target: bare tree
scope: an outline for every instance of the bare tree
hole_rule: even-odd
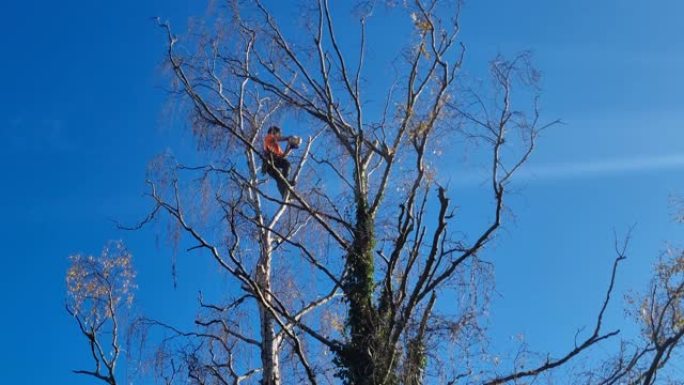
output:
[[[66,273],[67,293],[66,310],[75,320],[82,334],[87,339],[95,369],[88,370],[75,370],[74,373],[92,376],[111,385],[116,385],[116,367],[121,351],[121,312],[131,305],[133,298],[133,294],[135,273],[131,263],[132,259],[131,255],[121,243],[113,243],[104,248],[100,256],[87,256],[75,255],[71,257],[71,265]]]
[[[589,334],[560,356],[526,355],[526,362],[513,358],[509,369],[489,362],[483,318],[490,287],[491,265],[480,258],[483,249],[493,241],[505,218],[505,198],[514,175],[531,157],[539,133],[558,121],[542,122],[538,105],[538,76],[529,53],[492,59],[484,90],[468,87],[460,75],[466,49],[459,39],[460,1],[414,0],[385,9],[381,2],[355,2],[348,16],[335,13],[327,0],[315,0],[303,8],[302,25],[295,35],[259,0],[225,2],[210,21],[179,38],[168,23],[159,22],[168,42],[166,60],[179,95],[185,100],[193,132],[207,160],[205,164],[189,165],[164,157],[149,183],[153,209],[136,229],[164,213],[193,244],[187,250],[209,256],[236,283],[235,290],[215,302],[202,299],[195,330],[181,330],[162,321],[143,319],[138,324],[167,332],[154,357],[159,376],[165,383],[221,384],[342,383],[359,385],[444,383],[493,385],[531,381],[562,366],[600,342],[618,335],[617,331],[604,331],[603,321],[624,249],[618,251],[605,294]],[[480,228],[461,221],[439,167],[441,147],[459,139],[477,142],[485,163],[489,210],[481,215],[488,221]],[[376,74],[367,73],[367,27],[379,9],[403,16],[410,28],[409,40],[394,64],[395,76],[386,88]],[[295,121],[307,142],[294,156],[294,176],[284,183],[288,194],[274,193],[274,181],[261,173],[265,161],[261,143],[267,126]],[[653,361],[656,368],[669,358],[667,341],[678,334],[657,329]],[[356,23],[358,43],[348,50],[336,28],[338,18]],[[98,369],[88,374],[113,382],[115,360],[93,353]],[[618,365],[610,378],[623,377],[629,371]],[[643,384],[651,384],[655,375],[643,371]],[[650,303],[668,296],[655,290]],[[659,315],[668,305],[652,305]],[[109,372],[101,375],[100,361]]]
[[[646,292],[640,298],[636,296],[630,297],[628,303],[635,307],[629,310],[641,328],[640,339],[622,341],[619,351],[611,358],[602,363],[599,367],[588,371],[585,375],[586,383],[606,385],[611,384],[649,385],[659,383],[682,384],[681,369],[669,364],[681,359],[684,334],[684,254],[681,249],[670,248],[655,266],[654,275]]]
[[[222,165],[175,166],[167,194],[152,183],[153,215],[163,210],[204,250],[241,284],[243,291],[259,306],[263,383],[278,383],[278,335],[287,342],[307,382],[317,384],[326,364],[313,365],[310,352],[332,352],[337,376],[351,384],[423,383],[427,364],[426,343],[442,327],[476,328],[480,313],[471,303],[458,314],[436,315],[435,305],[441,292],[461,289],[458,278],[483,272],[478,254],[491,241],[502,223],[506,187],[534,150],[536,136],[552,123],[541,123],[537,105],[536,84],[538,76],[525,52],[511,59],[499,57],[491,62],[491,91],[486,95],[461,88],[457,80],[466,48],[458,42],[460,2],[415,0],[396,10],[411,17],[414,33],[401,58],[400,72],[385,96],[385,109],[379,113],[369,113],[365,96],[366,26],[375,8],[371,2],[356,6],[359,42],[356,53],[345,52],[338,40],[330,4],[320,0],[306,14],[306,27],[299,36],[289,37],[262,1],[228,2],[218,25],[180,41],[167,23],[160,23],[168,37],[168,62],[180,90],[187,96],[193,129],[202,143],[210,143]],[[462,134],[487,148],[492,202],[489,225],[470,234],[452,231],[457,219],[446,188],[437,183],[433,152],[440,144]],[[284,116],[295,115],[310,128],[310,138],[298,164],[294,185],[288,183],[289,201],[272,196],[257,171],[264,160],[259,143],[265,125],[277,118],[276,111]],[[192,221],[179,184],[177,170],[215,174],[222,191],[215,193],[215,202],[222,215],[227,243],[209,240],[212,230]],[[299,307],[293,306],[287,291],[276,293],[272,285],[270,263],[274,250],[297,254],[312,268],[317,284],[307,292],[300,291]],[[505,375],[493,375],[483,383],[498,384],[535,376],[561,365],[594,344],[617,334],[602,332],[601,321],[612,288],[611,284],[593,334],[563,357]],[[328,307],[343,312],[343,328],[330,328],[304,316],[313,308],[330,301],[340,291],[343,305]],[[477,365],[469,365],[451,379],[452,384],[469,376]],[[285,227],[277,223],[287,211],[291,219]],[[516,87],[521,88],[519,105],[512,102]]]

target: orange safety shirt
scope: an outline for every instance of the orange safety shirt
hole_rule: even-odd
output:
[[[264,139],[264,149],[267,153],[271,153],[279,157],[284,156],[284,153],[278,142],[278,140],[275,134],[267,134]]]

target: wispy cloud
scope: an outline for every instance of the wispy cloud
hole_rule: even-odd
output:
[[[593,161],[572,162],[564,163],[541,165],[532,165],[526,169],[521,170],[517,178],[526,180],[569,179],[587,178],[601,176],[617,175],[636,172],[655,171],[669,169],[684,168],[684,154],[670,154],[657,156],[605,159]]]
[[[534,182],[591,178],[606,176],[617,176],[631,173],[644,172],[652,172],[676,169],[684,169],[684,154],[670,154],[657,156],[643,156],[624,158],[601,159],[592,161],[581,161],[545,164],[530,164],[521,169],[514,178],[515,181]],[[468,184],[481,183],[487,180],[486,172],[469,171],[457,176],[453,179],[461,184]]]

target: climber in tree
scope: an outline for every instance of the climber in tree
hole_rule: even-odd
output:
[[[286,200],[287,188],[287,183],[295,184],[287,180],[290,167],[290,162],[285,158],[293,148],[297,148],[301,140],[295,136],[291,136],[285,137],[281,136],[281,130],[278,126],[273,126],[268,129],[268,132],[264,139],[264,149],[266,160],[263,166],[264,171],[276,180],[278,189],[282,197]],[[278,142],[285,141],[289,143],[284,152]]]

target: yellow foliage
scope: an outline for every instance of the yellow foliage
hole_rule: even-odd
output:
[[[113,312],[123,303],[128,306],[132,303],[135,273],[132,266],[132,256],[121,243],[114,243],[104,249],[100,256],[96,257],[91,255],[86,257],[79,255],[70,256],[71,264],[66,274],[67,298],[67,305],[72,313],[81,315],[87,324],[94,324],[104,319],[109,319],[114,316]]]
[[[429,32],[433,30],[433,26],[431,22],[427,19],[415,13],[411,13],[411,17],[416,27],[421,33],[425,33]]]

